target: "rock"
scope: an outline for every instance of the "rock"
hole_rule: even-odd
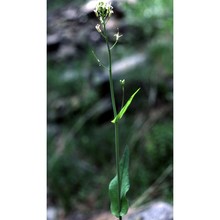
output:
[[[58,212],[56,208],[54,207],[48,207],[47,210],[47,220],[53,220],[57,219]]]
[[[88,220],[117,220],[117,218],[113,216],[113,215],[108,212],[104,212],[101,214],[97,215],[90,219]]]
[[[67,59],[69,57],[73,57],[76,53],[76,48],[72,47],[71,47],[68,45],[63,44],[59,51],[59,52],[56,57],[57,59],[61,59],[65,58]]]
[[[139,53],[126,57],[121,60],[117,61],[118,62],[113,63],[112,68],[113,72],[116,74],[129,71],[129,70],[134,68],[143,63],[146,61],[146,54],[144,53]]]
[[[47,220],[64,220],[65,218],[65,214],[63,209],[52,206],[51,206],[47,208]]]
[[[57,34],[51,34],[53,35],[48,35],[47,38],[47,51],[49,52],[53,52],[58,50],[61,43],[61,40],[59,35]]]
[[[127,215],[123,217],[123,220],[173,220],[173,206],[169,204],[161,201],[159,202],[155,202],[140,209],[129,209],[129,211]],[[88,220],[117,220],[117,218],[112,215],[112,214],[108,212],[104,212],[101,214],[93,216],[91,219]]]
[[[155,202],[157,203],[153,203],[146,207],[124,218],[126,220],[173,220],[173,208],[170,204],[163,202]]]
[[[129,71],[146,62],[147,58],[146,54],[142,53],[137,53],[130,56],[124,58],[113,63],[112,66],[113,78],[118,77],[123,77],[123,74],[126,74],[128,70]],[[98,85],[108,81],[108,71],[105,71],[105,72],[94,77],[93,81],[94,85]]]
[[[68,21],[72,21],[77,19],[78,18],[78,14],[76,9],[74,8],[68,8],[62,12],[62,14],[65,20]]]

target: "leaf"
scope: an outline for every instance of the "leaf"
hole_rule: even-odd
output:
[[[115,123],[120,119],[122,118],[127,109],[131,103],[134,97],[140,89],[140,88],[137,90],[136,91],[129,99],[117,115],[117,116],[110,122]]]
[[[117,217],[125,215],[127,212],[129,207],[127,197],[126,199],[126,195],[130,187],[129,180],[129,171],[128,173],[129,165],[129,152],[128,147],[126,147],[121,160],[120,163],[120,204],[118,201],[118,179],[117,175],[113,178],[109,185],[109,193],[111,204],[111,211],[113,215]]]
[[[118,183],[117,174],[111,181],[109,185],[109,195],[111,203],[111,208],[110,206],[111,211],[114,216],[119,217],[120,213],[120,210],[118,202]]]

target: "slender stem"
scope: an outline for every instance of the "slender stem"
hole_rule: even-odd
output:
[[[122,97],[121,110],[123,108],[124,104],[124,85],[122,88]]]
[[[116,163],[116,170],[118,178],[118,198],[119,210],[121,210],[121,201],[120,197],[121,193],[121,179],[120,175],[119,160],[119,129],[118,122],[116,122],[115,125],[115,147]],[[120,217],[119,218],[120,220]]]
[[[111,52],[109,43],[108,38],[106,31],[106,28],[105,23],[103,24],[105,39],[108,51],[109,65],[109,78],[110,88],[111,98],[112,104],[114,115],[115,118],[117,115],[116,105],[114,93],[114,89],[112,75],[112,65]]]
[[[112,50],[117,43],[118,41],[117,39],[113,45],[112,45],[110,49]]]
[[[114,88],[112,74],[112,66],[111,53],[111,49],[109,44],[108,37],[106,33],[106,28],[105,21],[103,25],[105,39],[108,51],[109,65],[109,77],[110,89],[112,104],[114,115],[115,118],[117,116],[117,112],[115,99],[114,92]],[[120,198],[121,192],[121,188],[120,190],[121,184],[120,172],[119,163],[119,126],[117,121],[115,124],[114,122],[115,130],[115,146],[116,164],[116,171],[118,179],[118,199],[119,209],[121,209],[121,202]],[[123,217],[119,216],[119,220],[122,220],[122,218]]]
[[[100,60],[99,58],[98,60],[98,58],[93,50],[92,51],[92,52],[99,65],[100,66],[104,67],[106,70],[107,68]]]

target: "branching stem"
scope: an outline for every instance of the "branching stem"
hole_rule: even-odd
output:
[[[98,58],[93,50],[92,51],[92,52],[99,65],[100,66],[105,67],[103,68],[108,69],[100,60],[99,58],[98,60]]]

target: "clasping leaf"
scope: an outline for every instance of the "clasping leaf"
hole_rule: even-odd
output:
[[[134,97],[140,89],[140,87],[130,98],[120,111],[115,118],[110,122],[115,123],[119,120],[120,119],[121,119],[124,114],[131,103]]]

